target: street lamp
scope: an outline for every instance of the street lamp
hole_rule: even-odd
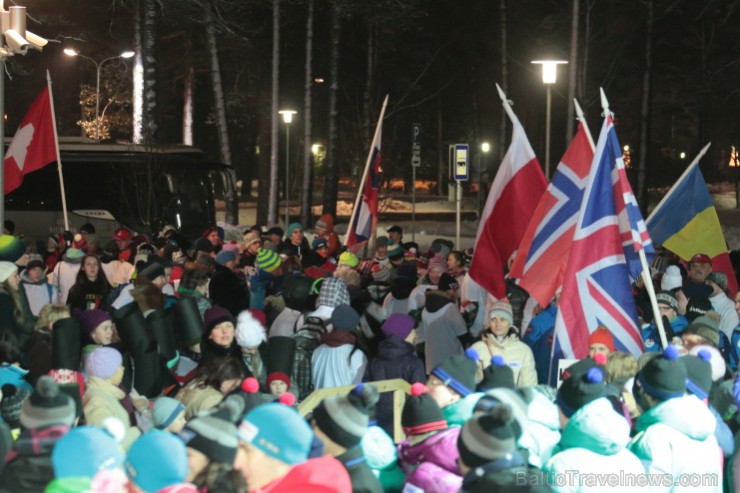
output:
[[[135,53],[132,51],[126,51],[116,56],[106,58],[98,62],[92,58],[81,54],[77,51],[70,48],[63,49],[65,55],[72,57],[80,57],[92,62],[96,67],[96,111],[95,115],[96,121],[96,127],[95,140],[99,142],[100,138],[99,102],[100,96],[100,78],[102,65],[108,61],[120,58],[129,58],[133,57]]]
[[[479,219],[482,213],[483,207],[483,189],[484,179],[483,181],[484,174],[483,169],[486,167],[487,161],[482,158],[490,152],[491,148],[490,143],[485,141],[481,143],[480,148],[481,153],[478,154],[478,207]]]
[[[539,64],[542,68],[542,82],[546,85],[547,91],[546,122],[546,142],[545,167],[546,177],[549,181],[550,171],[550,140],[551,118],[551,86],[556,83],[557,77],[557,66],[560,64],[567,64],[567,61],[559,60],[536,60],[531,62],[533,64]]]
[[[292,121],[293,117],[297,112],[293,110],[280,110],[278,114],[282,115],[283,121],[286,125],[286,153],[285,176],[285,200],[286,204],[285,209],[285,227],[287,228],[289,224],[289,168],[290,128],[290,124]]]

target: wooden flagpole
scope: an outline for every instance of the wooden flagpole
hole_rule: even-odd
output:
[[[55,116],[54,104],[52,87],[52,83],[48,69],[47,72],[47,84],[49,95],[51,115],[54,133],[55,147],[58,169],[58,173],[60,185],[64,220],[65,227],[65,231],[70,231],[65,191],[62,168],[62,164],[60,156],[57,128]]]

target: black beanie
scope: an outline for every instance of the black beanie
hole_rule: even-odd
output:
[[[687,371],[684,363],[679,357],[678,349],[674,345],[669,345],[662,355],[652,358],[637,375],[637,380],[645,393],[662,401],[683,396],[686,390]]]
[[[681,358],[686,366],[687,374],[686,388],[700,399],[707,399],[712,386],[712,368],[710,363],[711,357],[711,353],[706,349],[700,349],[696,355],[687,354]]]
[[[403,430],[406,435],[417,435],[435,431],[447,429],[447,423],[443,416],[439,406],[431,395],[427,393],[426,385],[419,383],[414,383],[411,387],[411,396],[407,398],[403,408],[401,419]]]
[[[512,412],[510,407],[504,403],[496,407],[488,414],[475,416],[464,424],[458,438],[457,444],[461,461],[470,468],[475,468],[512,454],[517,450],[517,441],[518,437],[515,429],[512,425]]]
[[[491,358],[491,364],[484,370],[482,379],[477,386],[478,391],[483,391],[496,388],[504,388],[515,389],[515,382],[512,369],[506,364],[504,358],[500,355],[496,355]]]
[[[360,318],[357,312],[349,305],[344,303],[336,306],[334,309],[331,316],[331,322],[333,329],[354,332],[360,322]]]
[[[345,448],[351,448],[358,445],[368,430],[371,410],[377,403],[379,396],[377,389],[373,385],[359,384],[347,396],[329,397],[323,400],[313,411],[313,417],[318,428],[332,441]]]
[[[566,380],[572,376],[583,374],[596,367],[601,369],[605,374],[606,372],[605,368],[607,357],[602,353],[596,353],[593,358],[589,357],[583,359],[569,366],[563,371],[562,380]]]
[[[191,419],[179,434],[186,446],[204,454],[210,461],[224,463],[231,465],[236,457],[238,442],[237,436],[239,432],[229,412],[219,411],[210,415],[200,416]]]
[[[556,401],[559,408],[566,417],[570,417],[579,409],[590,402],[607,395],[607,388],[604,382],[604,373],[599,367],[592,367],[588,371],[575,374],[563,381],[557,392]]]
[[[470,348],[465,351],[465,354],[457,354],[447,359],[432,370],[431,374],[438,378],[448,387],[464,397],[474,392],[476,386],[475,377],[478,367],[478,354],[474,349]]]

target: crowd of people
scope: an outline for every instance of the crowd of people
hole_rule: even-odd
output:
[[[209,227],[194,241],[168,225],[155,238],[120,228],[105,242],[88,223],[75,232],[29,240],[10,222],[0,237],[0,459],[0,493],[45,492],[358,492],[635,491],[734,491],[740,472],[736,451],[740,382],[735,379],[740,351],[740,298],[731,299],[726,274],[712,270],[711,259],[700,251],[686,263],[665,250],[652,261],[659,313],[653,313],[644,285],[634,283],[645,351],[640,357],[620,351],[609,326],[592,327],[589,357],[559,369],[553,338],[558,297],[542,308],[510,278],[505,299],[493,299],[467,273],[473,250],[461,251],[443,237],[423,246],[404,240],[402,227],[393,226],[362,249],[345,249],[334,229],[334,217],[324,214],[307,230],[300,224],[240,230]],[[402,409],[395,405],[393,389],[407,393]],[[661,318],[668,342],[663,346],[655,318]],[[308,398],[318,390],[328,397]]]

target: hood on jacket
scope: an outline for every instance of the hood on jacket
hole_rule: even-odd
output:
[[[613,455],[625,448],[630,439],[630,427],[626,419],[615,411],[610,401],[605,398],[599,398],[587,404],[573,414],[563,431],[560,443],[561,450],[578,447],[587,449],[601,455]]]
[[[672,428],[697,441],[702,441],[714,433],[716,426],[716,421],[707,405],[693,395],[686,395],[682,397],[670,399],[653,407],[638,418],[636,428],[638,432],[646,429],[653,424],[661,423]]]
[[[391,335],[379,343],[376,359],[391,361],[407,357],[415,352],[414,346],[408,342],[395,335]]]
[[[435,290],[430,290],[426,292],[426,297],[425,304],[424,308],[430,313],[434,313],[440,310],[450,303],[453,303],[453,300],[448,297],[444,292]]]
[[[308,493],[345,493],[353,490],[348,472],[336,458],[326,455],[321,457],[308,460],[292,467],[285,477],[268,484],[264,488],[251,491],[268,491],[272,493],[292,493],[298,491]]]

